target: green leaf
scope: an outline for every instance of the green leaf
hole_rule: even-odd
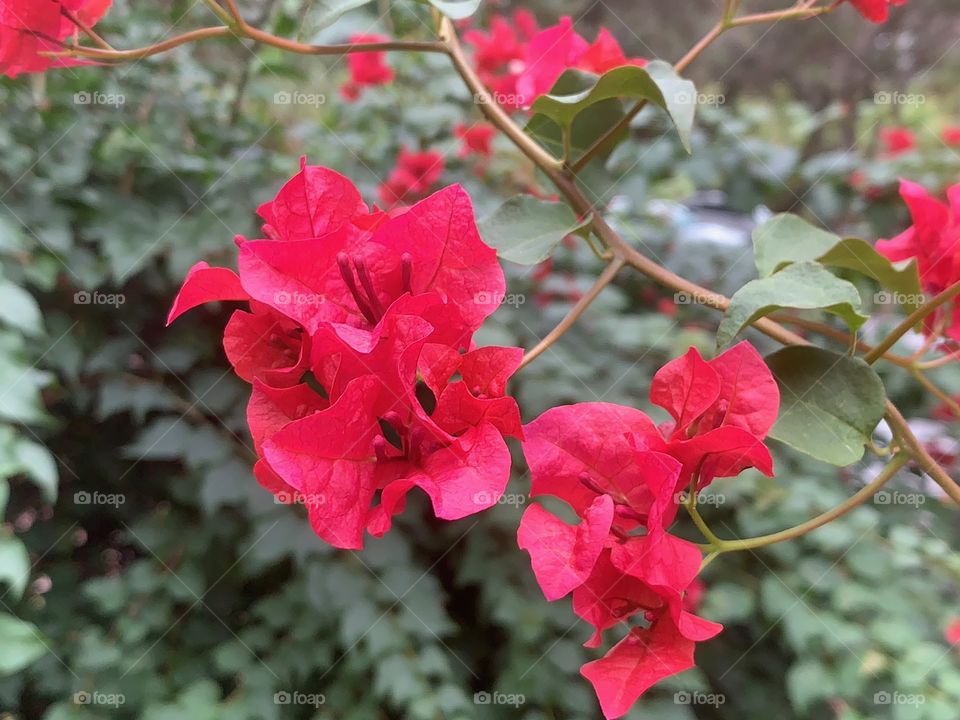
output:
[[[766,357],[766,361],[777,381],[781,391],[780,414],[769,435],[802,452],[834,465],[844,466],[857,462],[864,454],[864,445],[884,415],[885,393],[882,382],[874,370],[861,359],[810,346],[785,348]]]
[[[428,0],[429,3],[443,14],[453,20],[461,20],[470,17],[477,11],[481,4],[482,0]]]
[[[15,444],[14,451],[23,472],[32,479],[41,490],[45,498],[50,502],[54,502],[57,498],[59,475],[56,462],[52,453],[44,446],[32,441],[21,438]]]
[[[598,78],[591,86],[576,92],[562,92],[570,82],[568,74],[578,72],[567,70],[549,94],[538,97],[533,103],[531,109],[534,114],[542,114],[560,126],[565,132],[569,132],[574,122],[580,114],[598,103],[612,99],[627,98],[648,100],[667,111],[676,126],[684,147],[689,151],[695,109],[696,91],[693,83],[678,76],[669,64],[661,61],[653,61],[645,67],[627,66],[613,69]]]
[[[580,222],[566,203],[544,201],[529,195],[518,195],[509,199],[492,214],[479,223],[479,228],[484,241],[496,250],[501,258],[523,265],[535,265],[547,258],[564,237],[587,226],[589,218]]]
[[[587,150],[611,128],[615,126],[625,114],[621,100],[611,99],[593,104],[589,113],[583,113],[578,116],[569,130],[569,147],[572,154],[577,157]],[[544,115],[538,114],[532,117],[523,130],[543,144],[555,157],[561,157],[564,151],[563,130],[558,124]],[[621,140],[629,134],[629,128],[624,128],[612,142],[608,152]]]
[[[346,12],[359,8],[367,4],[373,0],[320,0],[311,4],[305,23],[309,26],[308,36],[316,33],[328,27],[338,20]]]
[[[799,217],[791,214],[780,214],[760,225],[753,232],[754,259],[761,278],[771,275],[792,263],[806,261],[817,261],[824,265],[852,270],[872,278],[885,288],[906,297],[905,306],[916,307],[919,303],[922,290],[915,260],[898,267],[877,252],[871,244],[858,238],[843,238],[818,228]]]
[[[6,509],[9,498],[9,482],[4,478],[0,478],[0,522],[2,522]]]
[[[13,616],[5,614],[0,614],[0,665],[0,676],[18,672],[48,652],[46,644],[36,627]]]
[[[734,294],[717,332],[717,345],[721,348],[729,345],[743,328],[760,318],[782,308],[809,309],[822,309],[841,317],[853,332],[868,319],[857,312],[861,305],[859,293],[854,285],[837,277],[816,262],[801,262],[789,266],[772,276],[751,281]]]
[[[805,660],[797,663],[790,668],[786,676],[786,687],[792,705],[801,710],[806,709],[815,702],[832,696],[837,692],[836,680],[819,661]]]
[[[35,336],[43,333],[42,315],[36,300],[25,290],[19,286],[5,279],[0,278],[0,320],[28,335]]]
[[[30,573],[30,565],[29,556],[23,543],[13,535],[0,535],[0,585],[7,584],[15,599],[21,598],[26,588]]]

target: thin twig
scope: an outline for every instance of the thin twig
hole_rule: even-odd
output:
[[[875,495],[910,459],[909,454],[903,453],[893,457],[875,479],[841,504],[799,525],[779,532],[761,536],[736,540],[713,540],[702,547],[712,553],[723,553],[735,551],[755,549],[802,536],[827,524],[861,505]]]
[[[578,301],[558,325],[533,348],[525,354],[519,368],[523,368],[552,346],[568,329],[572,327],[605,287],[610,284],[625,263],[622,258],[614,258],[605,268],[594,284]]]

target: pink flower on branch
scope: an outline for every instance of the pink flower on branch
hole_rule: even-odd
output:
[[[450,186],[401,211],[369,210],[351,181],[329,169],[303,164],[299,173],[257,211],[264,220],[263,239],[238,238],[240,273],[199,263],[191,269],[169,315],[169,321],[203,302],[246,301],[249,310],[236,310],[227,326],[223,344],[237,375],[253,384],[247,419],[259,459],[254,469],[257,481],[284,502],[304,502],[316,534],[338,548],[361,548],[365,532],[379,536],[387,532],[411,489],[419,488],[430,497],[436,516],[453,521],[496,504],[509,477],[510,457],[504,436],[524,437],[518,409],[505,387],[523,357],[520,348],[474,347],[473,334],[498,306],[506,285],[495,252],[479,239],[469,198],[460,186]],[[432,184],[438,173],[424,162],[417,171]],[[410,165],[423,159],[408,154]]]
[[[90,29],[105,15],[111,4],[111,0],[0,0],[0,73],[10,77],[15,77],[22,73],[43,72],[50,68],[84,64],[84,61],[68,58],[52,58],[42,54],[62,50],[62,42],[71,37],[76,39],[79,29],[71,16]]]
[[[621,718],[644,692],[659,680],[694,666],[694,644],[715,636],[722,627],[692,614],[703,590],[696,578],[702,561],[699,547],[668,532],[684,489],[700,489],[718,477],[730,477],[751,466],[772,474],[772,461],[763,442],[779,411],[779,390],[768,368],[752,346],[742,343],[706,362],[695,349],[664,366],[651,382],[651,401],[669,411],[674,420],[659,428],[640,410],[599,402],[552,408],[525,427],[523,449],[531,474],[532,496],[550,495],[565,501],[580,520],[572,526],[536,504],[527,509],[521,521],[517,544],[530,554],[534,575],[549,602],[573,593],[573,611],[595,629],[586,646],[599,648],[607,631],[624,624],[628,632],[602,658],[586,664],[580,671],[594,686],[605,718]]]

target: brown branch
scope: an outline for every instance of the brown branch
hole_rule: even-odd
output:
[[[488,119],[515,143],[520,150],[539,167],[565,197],[573,209],[581,216],[591,215],[592,228],[614,256],[665,288],[703,298],[707,306],[723,311],[729,306],[729,299],[677,275],[648,258],[627,243],[593,207],[572,178],[557,166],[557,161],[537,144],[497,105],[464,56],[454,27],[448,19],[443,19],[441,35],[448,47],[456,69],[466,84],[474,93]],[[886,398],[885,403],[885,417],[896,437],[929,476],[940,485],[953,500],[960,505],[960,487],[943,469],[918,440],[895,405]],[[763,318],[752,324],[756,329],[784,345],[811,345],[806,339],[767,318]]]

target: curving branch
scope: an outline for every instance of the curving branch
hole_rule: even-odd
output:
[[[706,305],[720,311],[725,311],[729,304],[728,298],[677,275],[644,255],[630,245],[611,227],[578,187],[574,178],[557,165],[557,161],[522,130],[496,102],[466,59],[453,24],[446,17],[441,24],[441,37],[447,45],[456,69],[471,90],[487,118],[517,146],[553,183],[578,215],[583,216],[590,214],[592,229],[612,253],[614,259],[621,260],[665,288],[703,298]],[[935,460],[913,433],[905,419],[893,403],[888,398],[885,402],[885,419],[902,445],[930,477],[941,486],[951,499],[960,504],[960,487]],[[811,345],[806,339],[768,318],[762,318],[753,324],[754,328],[784,345]],[[565,331],[565,326],[552,341]]]
[[[594,284],[578,301],[569,312],[553,330],[534,347],[525,354],[518,369],[522,369],[553,345],[568,329],[572,327],[605,287],[610,284],[625,264],[623,258],[613,258],[605,268]]]

